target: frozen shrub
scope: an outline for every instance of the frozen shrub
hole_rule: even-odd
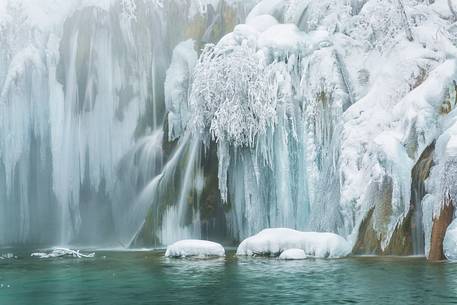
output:
[[[277,92],[273,70],[263,64],[253,48],[246,45],[236,46],[230,49],[222,49],[209,44],[204,49],[199,61],[195,69],[190,102],[194,116],[194,128],[209,130],[215,141],[227,141],[237,146],[253,146],[257,136],[265,133],[268,127],[274,125],[276,120]]]

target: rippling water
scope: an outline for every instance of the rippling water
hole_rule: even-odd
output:
[[[162,257],[163,252],[97,252],[94,259],[41,259],[29,257],[29,253],[19,254],[17,258],[0,260],[0,305],[53,304],[235,304],[425,304],[457,304],[457,263],[427,263],[423,258],[385,258],[361,257],[333,260],[282,261],[265,258],[236,258],[232,252],[225,259],[168,259]]]

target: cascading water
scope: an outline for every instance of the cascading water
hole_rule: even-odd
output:
[[[214,30],[224,22],[213,16],[207,17],[206,3],[196,7],[194,2],[124,1],[87,2],[82,3],[70,2],[60,8],[50,9],[43,14],[50,19],[43,22],[40,8],[30,14],[27,1],[7,1],[4,5],[4,17],[0,23],[2,47],[0,51],[1,116],[0,147],[0,244],[33,243],[56,244],[81,243],[85,244],[122,243],[122,235],[127,231],[124,217],[145,186],[162,171],[163,163],[167,158],[162,149],[162,121],[165,114],[163,84],[174,44],[191,35],[200,35],[207,30],[205,25],[199,23],[208,20]],[[214,4],[213,14],[224,14],[224,4]],[[193,27],[196,33],[172,32]],[[174,19],[183,20],[173,26],[167,25]],[[207,39],[214,37],[209,30]],[[236,4],[241,13],[243,5]],[[56,16],[46,14],[56,11]],[[44,9],[51,4],[43,3]]]
[[[429,176],[431,168],[433,164],[433,159],[434,143],[423,152],[419,160],[414,167],[412,171],[411,199],[412,211],[412,238],[413,254],[418,255],[424,254],[425,241],[422,220],[423,215],[422,210],[422,200],[426,194],[425,187],[425,181]]]

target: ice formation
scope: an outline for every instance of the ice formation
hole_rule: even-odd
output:
[[[307,258],[305,251],[301,249],[288,249],[286,250],[285,250],[280,254],[279,259],[284,260],[302,260]]]
[[[342,237],[332,233],[304,232],[282,228],[275,229],[266,229],[255,235],[244,240],[239,246],[237,250],[237,255],[244,255],[253,256],[264,255],[277,256],[289,249],[302,249],[307,256],[321,258],[332,258],[343,257],[347,255],[351,252],[351,245]]]
[[[444,252],[445,257],[450,260],[456,261],[457,259],[457,222],[454,220],[450,226],[449,226],[445,236],[443,244]]]
[[[85,254],[81,253],[80,250],[75,250],[63,248],[55,248],[48,252],[36,252],[31,254],[32,257],[37,257],[42,259],[55,258],[63,257],[82,258],[91,258],[95,257],[95,253],[91,253]]]
[[[159,175],[170,158],[170,153],[163,150],[163,119],[165,115],[164,84],[166,71],[170,64],[173,47],[186,38],[195,38],[200,44],[203,35],[208,42],[231,20],[253,5],[251,1],[169,1],[149,0],[62,1],[57,4],[53,1],[9,0],[0,2],[0,143],[0,244],[41,243],[49,245],[79,242],[86,244],[125,244],[143,223],[151,203],[143,210],[132,207],[153,179]],[[226,10],[234,13],[224,21],[217,17]],[[187,68],[192,69],[194,64],[190,62]]]
[[[202,240],[181,240],[167,247],[165,255],[167,257],[198,257],[225,256],[225,251],[223,247],[219,244],[214,242]]]
[[[389,0],[323,1],[295,0],[161,0],[66,1],[57,7],[52,1],[9,0],[0,4],[0,52],[0,245],[32,243],[65,244],[76,242],[95,244],[106,242],[127,246],[157,246],[188,238],[243,240],[266,228],[281,227],[312,232],[332,232],[345,238],[355,253],[398,254],[429,254],[433,227],[446,202],[455,204],[456,113],[457,63],[457,5],[450,1]]]
[[[394,252],[395,235],[410,217],[418,218],[416,225],[421,227],[421,202],[411,202],[412,185],[422,181],[412,181],[412,171],[422,154],[440,135],[448,113],[454,109],[453,86],[456,79],[456,38],[452,23],[452,8],[442,0],[429,5],[412,1],[364,1],[348,3],[333,1],[265,1],[260,2],[250,13],[245,24],[238,25],[217,44],[204,51],[194,73],[190,98],[190,111],[197,120],[187,125],[197,133],[210,136],[217,144],[219,168],[218,178],[222,199],[230,204],[231,209],[227,216],[231,234],[241,239],[267,227],[286,227],[304,230],[331,231],[348,237],[352,245],[356,246],[358,238],[373,238],[373,248],[362,251]],[[256,70],[266,76],[266,81],[251,76],[253,92],[243,89],[243,76]],[[412,241],[413,245],[402,245],[423,254],[428,249],[420,249],[420,242]],[[258,112],[252,97],[260,96],[265,111]],[[418,240],[427,238],[430,232],[425,224],[425,232],[405,233],[419,235]],[[427,193],[434,193],[428,183]],[[434,203],[440,205],[440,196]]]

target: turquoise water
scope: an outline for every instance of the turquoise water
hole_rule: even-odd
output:
[[[338,304],[457,304],[457,263],[427,263],[423,258],[383,258],[365,257],[328,260],[281,261],[267,258],[237,258],[231,251],[225,259],[168,259],[162,257],[163,252],[109,252],[97,252],[94,259],[75,259],[71,258],[47,259],[30,258],[29,253],[19,254],[17,259],[0,260],[0,305],[57,304],[123,304]]]

